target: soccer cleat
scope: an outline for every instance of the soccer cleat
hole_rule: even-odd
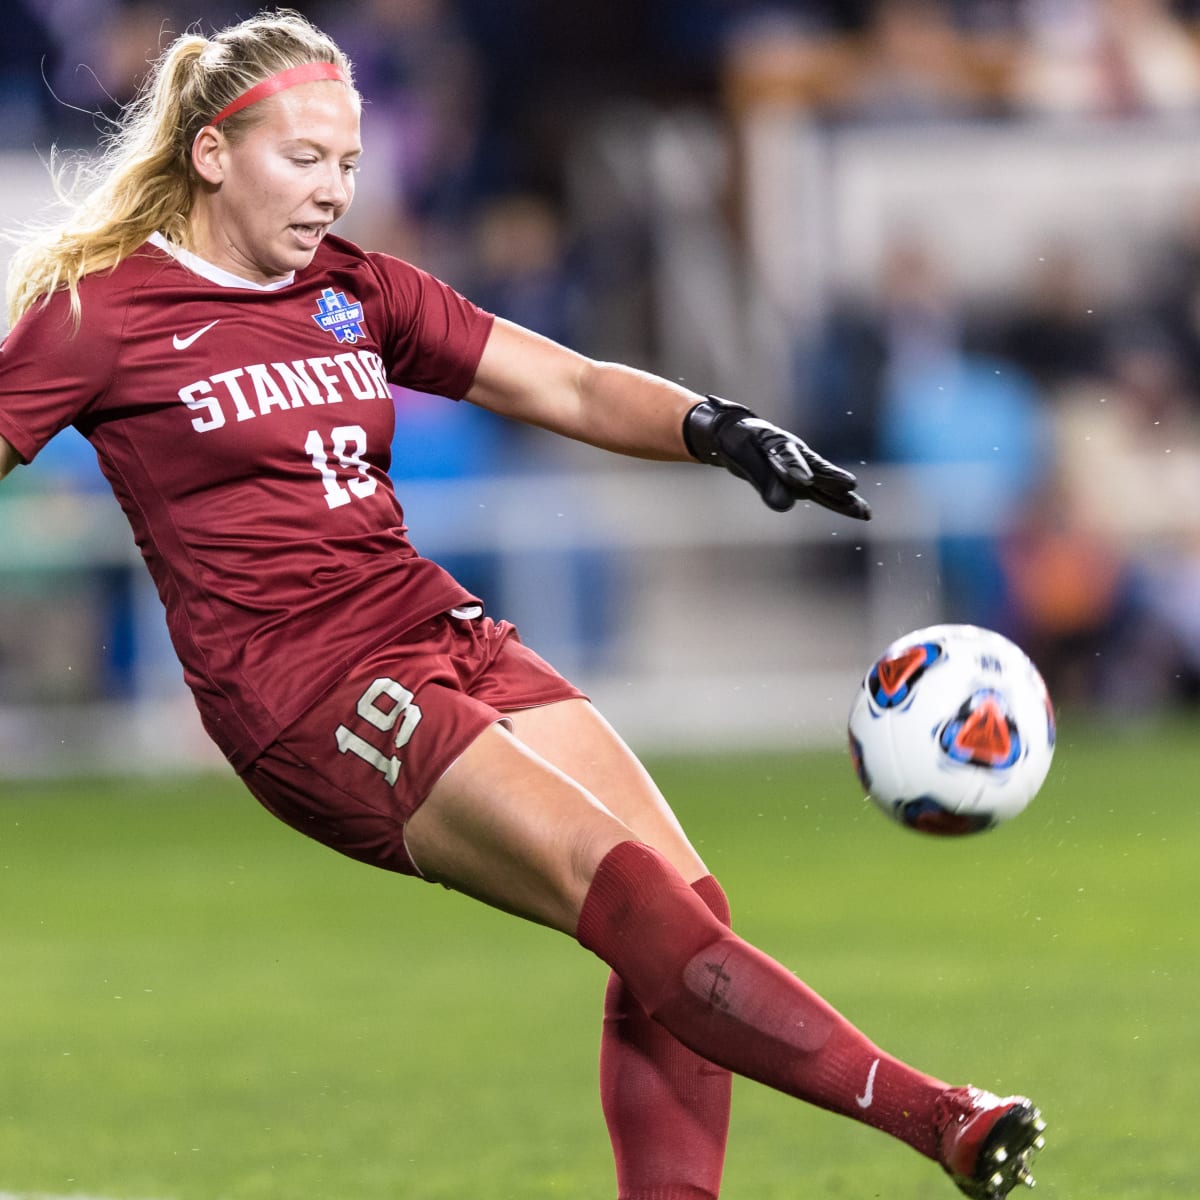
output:
[[[1036,1185],[1029,1169],[1032,1156],[1044,1146],[1045,1123],[1039,1111],[1030,1100],[1019,1096],[1001,1098],[975,1087],[949,1089],[938,1101],[937,1116],[940,1140],[940,1161],[961,1192],[974,1200],[1003,1200],[1018,1184],[1032,1189]]]

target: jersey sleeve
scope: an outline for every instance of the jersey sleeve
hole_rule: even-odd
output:
[[[82,323],[76,328],[66,292],[57,292],[46,304],[38,303],[19,320],[0,347],[0,435],[29,463],[54,435],[73,422],[104,393],[110,379],[118,347],[118,337],[102,328],[104,321],[96,306],[84,302]]]
[[[391,383],[458,400],[469,390],[495,318],[426,271],[384,254],[370,255],[381,283],[388,312],[383,352]]]

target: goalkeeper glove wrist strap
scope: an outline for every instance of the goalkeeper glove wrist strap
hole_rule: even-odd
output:
[[[683,437],[685,445],[691,455],[701,462],[717,466],[724,465],[718,439],[720,431],[724,425],[756,415],[745,406],[710,394],[701,402],[692,407],[685,415],[683,423]]]

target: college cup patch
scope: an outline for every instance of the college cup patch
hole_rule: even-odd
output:
[[[346,293],[325,287],[317,303],[318,311],[311,316],[321,329],[333,334],[338,342],[353,344],[365,336],[362,326],[363,310],[361,303],[348,299]]]

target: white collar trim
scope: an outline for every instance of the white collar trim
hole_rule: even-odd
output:
[[[222,287],[247,289],[264,292],[273,292],[289,286],[294,280],[294,272],[289,273],[286,278],[269,284],[265,284],[245,279],[210,263],[184,248],[169,242],[160,232],[156,231],[149,236],[149,242],[173,257],[185,268]]]

